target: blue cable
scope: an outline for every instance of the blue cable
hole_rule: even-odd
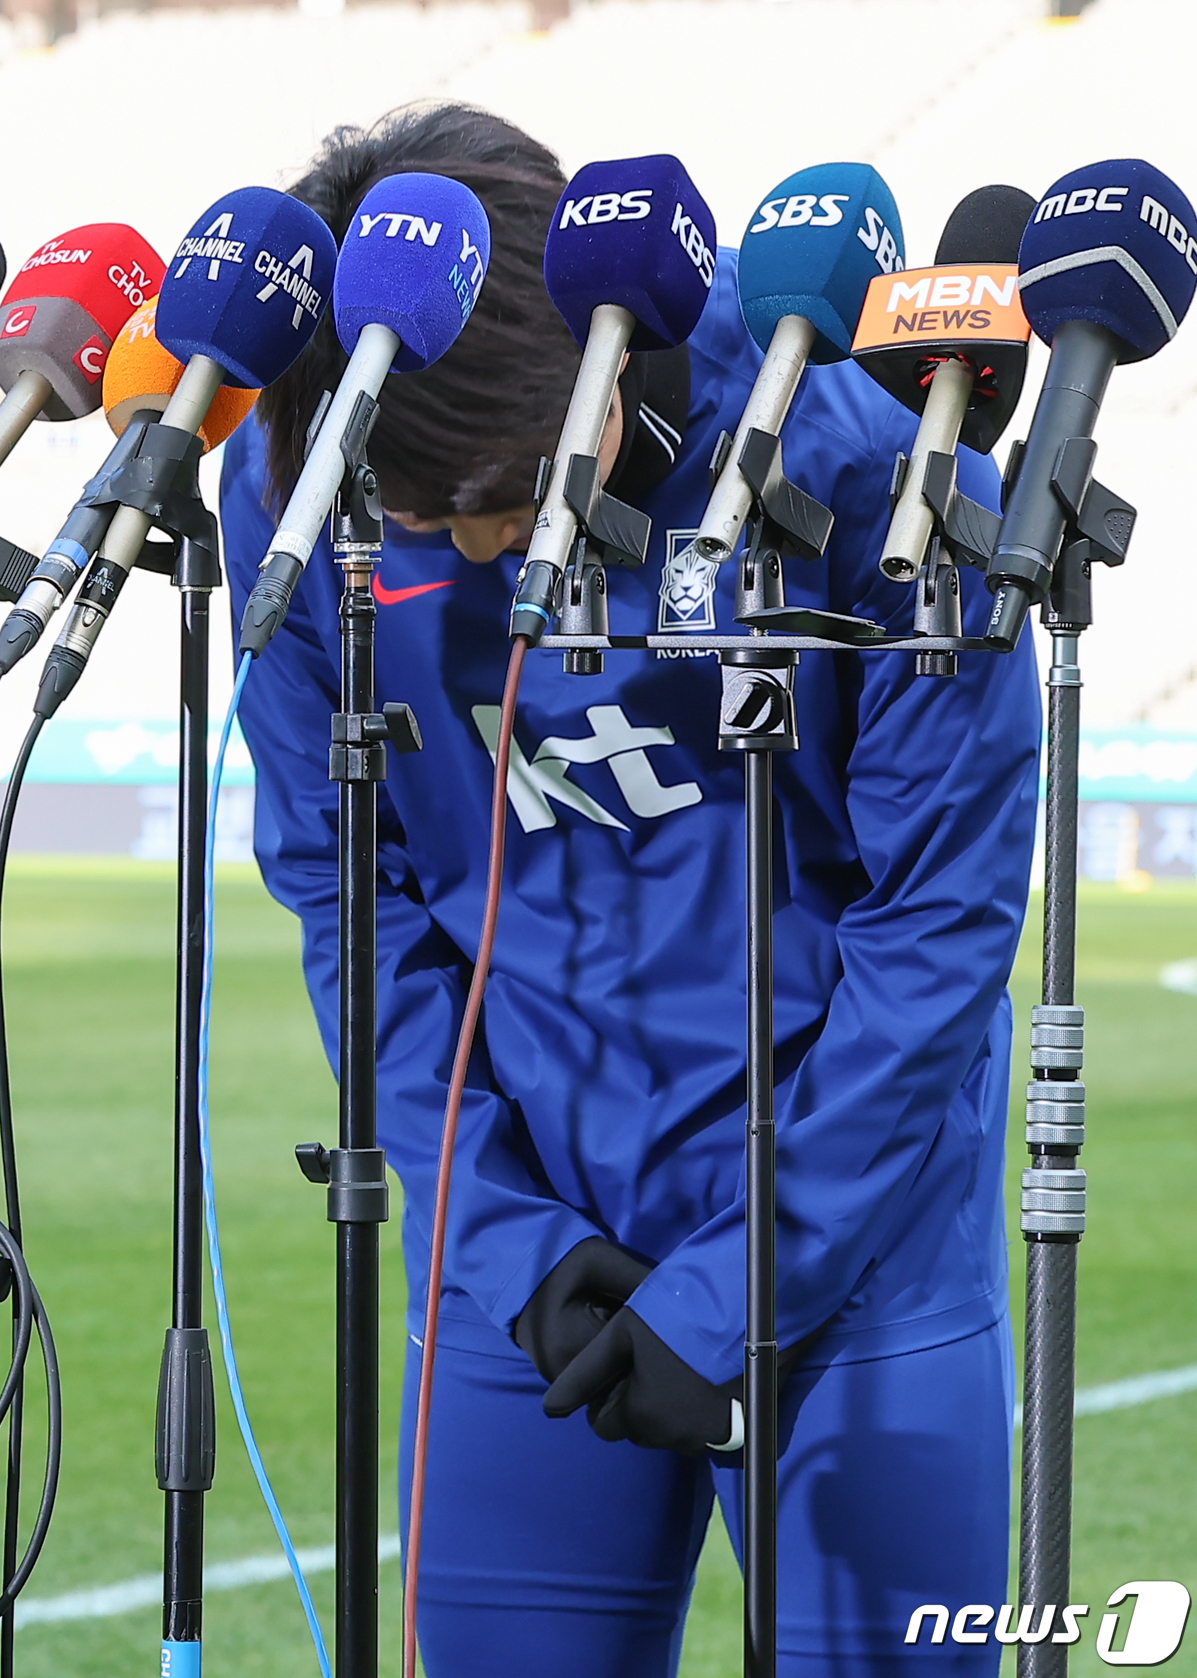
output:
[[[208,1104],[209,1036],[213,961],[215,832],[217,807],[227,747],[253,656],[246,652],[239,667],[213,767],[206,828],[203,961],[199,1045],[198,1086],[199,1131],[205,1223],[220,1340],[231,1399],[242,1438],[256,1480],[292,1574],[324,1678],[331,1678],[330,1664],[321,1628],[291,1539],[263,1465],[244,1402],[231,1335],[218,1234],[212,1172]]]

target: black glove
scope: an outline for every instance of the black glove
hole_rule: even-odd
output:
[[[652,1267],[604,1239],[596,1237],[582,1241],[562,1259],[536,1289],[515,1323],[514,1339],[546,1381],[554,1381],[580,1352],[593,1341],[649,1273]]]
[[[544,1412],[553,1419],[568,1416],[586,1403],[589,1423],[598,1437],[611,1442],[626,1439],[642,1447],[668,1449],[697,1456],[727,1444],[733,1435],[733,1398],[738,1400],[743,1379],[738,1376],[721,1387],[714,1386],[678,1357],[629,1307],[623,1307],[557,1377],[543,1400]]]

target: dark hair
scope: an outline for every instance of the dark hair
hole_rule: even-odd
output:
[[[550,218],[566,180],[554,155],[511,123],[472,106],[420,103],[398,108],[367,130],[343,126],[329,136],[307,173],[289,191],[324,217],[340,244],[359,202],[374,183],[388,175],[417,170],[451,176],[469,186],[481,199],[491,223],[492,251],[488,273],[473,315],[453,348],[430,369],[385,380],[369,452],[386,507],[426,518],[505,511],[532,501],[538,458],[553,453],[581,354],[545,291],[542,262]],[[322,391],[334,389],[347,362],[329,311],[300,360],[260,399],[259,409],[268,428],[270,485],[280,502],[289,494],[302,465],[305,435]]]

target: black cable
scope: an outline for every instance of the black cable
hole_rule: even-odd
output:
[[[0,1678],[11,1678],[13,1662],[14,1605],[38,1558],[50,1524],[58,1482],[61,1453],[61,1393],[57,1357],[49,1322],[28,1271],[21,1248],[21,1220],[4,1001],[2,948],[0,944],[0,1166],[3,1172],[7,1226],[0,1224],[0,1253],[11,1271],[13,1307],[12,1356],[8,1373],[0,1389],[0,1420],[9,1417],[8,1461],[5,1491],[2,1589],[0,1593]],[[23,1438],[23,1378],[32,1331],[36,1325],[42,1351],[47,1388],[47,1443],[42,1495],[30,1539],[18,1564],[20,1479]],[[35,715],[17,756],[0,811],[0,917],[15,810],[28,764],[46,718]]]

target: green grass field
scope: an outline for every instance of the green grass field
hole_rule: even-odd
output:
[[[153,1572],[160,1567],[161,1499],[153,1474],[153,1418],[158,1360],[169,1309],[173,994],[173,884],[169,869],[146,864],[77,864],[20,859],[12,866],[3,934],[28,1257],[60,1344],[66,1425],[62,1490],[46,1552],[26,1594],[39,1599]],[[251,869],[227,868],[220,873],[212,1094],[217,1182],[233,1320],[252,1417],[297,1544],[331,1542],[333,1419],[332,1350],[333,1238],[320,1195],[295,1168],[293,1144],[335,1136],[335,1097],[301,985],[296,924],[268,900]],[[1083,1245],[1079,1379],[1082,1386],[1196,1362],[1197,998],[1161,990],[1157,975],[1163,963],[1197,955],[1197,891],[1160,887],[1138,897],[1098,887],[1083,891],[1079,995],[1089,1008],[1090,1232]],[[1197,1392],[1079,1421],[1074,1599],[1094,1608],[1072,1670],[1083,1678],[1103,1671],[1092,1638],[1108,1593],[1133,1578],[1173,1578],[1197,1587]],[[293,1589],[284,1581],[208,1595],[205,1611],[205,1670],[214,1678],[289,1678],[316,1670]],[[28,1626],[17,1633],[18,1672],[32,1678],[128,1678],[157,1671],[158,1610],[149,1608],[116,1616]],[[274,1537],[251,1480],[218,1372],[219,1470],[207,1504],[209,1562],[272,1552]],[[739,1670],[738,1580],[722,1532],[713,1535],[703,1559],[683,1665],[685,1678],[732,1678]],[[384,1228],[383,1529],[393,1531],[394,1426],[401,1364],[403,1286],[396,1219]],[[1023,1158],[1020,1111],[1028,1009],[1037,996],[1036,926],[1031,925],[1015,977],[1018,1018],[1010,1171],[1012,1206]],[[399,1569],[393,1560],[382,1567],[383,1674],[398,1674]],[[1197,1676],[1197,1632],[1168,1667],[1175,1678]],[[317,1606],[330,1626],[333,1582],[327,1572],[312,1579]],[[1018,1304],[1021,1242],[1011,1243]]]

